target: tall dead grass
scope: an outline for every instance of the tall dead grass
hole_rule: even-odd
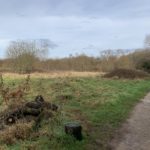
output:
[[[31,78],[52,78],[63,77],[61,78],[66,77],[89,77],[87,76],[92,77],[99,75],[104,73],[102,72],[83,72],[67,71],[56,71],[58,72],[43,73],[37,73],[39,72],[35,73],[32,73],[30,74]],[[11,79],[16,79],[20,78],[22,79],[26,77],[26,74],[10,73],[3,73],[4,78]]]
[[[33,122],[28,123],[22,122],[18,122],[18,123],[12,126],[10,126],[5,129],[1,131],[0,132],[0,141],[8,145],[11,145],[17,142],[17,140],[24,140],[28,138],[29,138],[30,135],[32,130]]]

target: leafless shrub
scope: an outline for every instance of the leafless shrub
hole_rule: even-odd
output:
[[[26,76],[28,77],[26,78],[24,83],[20,85],[14,90],[10,90],[10,89],[9,87],[4,85],[4,82],[3,77],[4,76],[0,75],[0,93],[3,99],[3,101],[5,101],[8,106],[8,102],[10,102],[10,100],[13,100],[13,102],[17,102],[18,103],[22,101],[24,97],[30,89],[30,75]]]

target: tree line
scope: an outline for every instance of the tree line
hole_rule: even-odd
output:
[[[6,51],[6,56],[8,56],[4,59],[0,60],[0,71],[5,72],[27,73],[38,72],[62,71],[98,71],[107,72],[117,68],[136,69],[141,69],[145,71],[150,72],[150,49],[149,47],[145,47],[145,48],[132,51],[118,50],[109,50],[101,51],[99,56],[97,57],[93,57],[87,56],[84,54],[72,56],[74,55],[70,55],[70,57],[69,57],[57,59],[47,58],[49,48],[55,47],[57,45],[55,45],[48,40],[32,40],[28,41],[22,40],[23,41],[18,40],[20,41],[14,41],[10,43]],[[146,40],[148,41],[148,37]]]

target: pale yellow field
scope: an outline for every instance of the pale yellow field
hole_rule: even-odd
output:
[[[65,77],[90,77],[88,76],[92,77],[97,76],[104,74],[105,73],[97,72],[79,72],[69,71],[71,72],[67,71],[66,72],[62,71],[56,71],[58,72],[43,73],[33,73],[29,74],[31,75],[31,78],[50,78]],[[24,78],[28,75],[27,74],[23,74],[11,73],[3,73],[3,77],[6,78],[15,78],[13,79],[20,78]]]

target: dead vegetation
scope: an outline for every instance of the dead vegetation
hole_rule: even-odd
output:
[[[12,126],[9,126],[7,129],[3,130],[0,131],[0,141],[8,145],[11,145],[17,142],[17,140],[23,140],[27,139],[30,135],[32,130],[33,122],[28,123],[26,122],[19,122],[14,125]]]
[[[3,111],[0,112],[0,141],[8,145],[11,145],[17,142],[17,140],[25,140],[31,136],[33,136],[36,130],[37,132],[40,127],[40,125],[43,120],[49,120],[51,117],[51,121],[53,120],[52,118],[55,118],[58,111],[58,106],[52,103],[45,101],[43,97],[40,95],[36,96],[34,100],[29,102],[26,98],[27,93],[30,89],[30,75],[28,75],[24,82],[14,89],[10,88],[4,84],[3,76],[1,74],[0,81],[0,93],[2,98],[5,103],[6,107]]]
[[[27,76],[24,83],[23,83],[16,88],[11,90],[9,86],[5,86],[4,83],[3,77],[1,73],[0,78],[0,93],[3,99],[3,101],[7,102],[6,103],[7,105],[9,101],[12,100],[15,102],[16,100],[18,104],[20,100],[21,102],[24,98],[24,94],[25,96],[30,89],[30,84],[29,86],[30,82],[30,75]]]
[[[37,79],[41,78],[45,79],[50,78],[58,78],[62,77],[60,78],[69,77],[93,77],[97,76],[101,74],[103,75],[103,72],[90,72],[84,71],[86,72],[69,71],[52,71],[48,73],[44,72],[46,73],[41,73],[35,72],[30,74],[30,78],[37,78]],[[26,74],[10,73],[3,73],[3,74],[5,78],[14,79],[22,79],[26,78]]]
[[[16,140],[25,140],[29,138],[29,137],[33,137],[38,136],[42,134],[41,132],[37,132],[41,126],[41,122],[50,120],[51,118],[51,122],[56,119],[56,116],[58,112],[58,106],[56,105],[45,101],[42,96],[37,96],[34,101],[24,103],[18,107],[18,106],[14,108],[15,107],[8,107],[5,111],[0,113],[0,126],[1,124],[0,131],[0,141],[5,144],[10,145],[14,144],[18,141]],[[43,133],[50,134],[47,131]]]
[[[27,121],[29,121],[33,119],[33,120],[37,118],[36,117],[40,116],[40,114],[44,112],[45,108],[46,110],[57,111],[58,107],[57,105],[50,103],[45,101],[42,96],[37,96],[34,101],[29,102],[25,102],[19,105],[16,106],[18,107],[13,106],[15,107],[10,106],[3,112],[1,112],[1,116],[0,118],[1,124],[4,124],[4,125],[3,129],[4,128],[6,127],[5,124],[8,125],[11,125],[17,122],[18,120],[23,119],[27,119]],[[53,114],[49,115],[51,117],[54,115],[51,115]],[[32,117],[30,120],[29,117]]]
[[[117,78],[121,79],[119,78],[132,79],[145,78],[149,77],[149,74],[145,72],[137,70],[131,69],[116,69],[104,75],[104,77],[109,78],[114,78],[119,79]]]

